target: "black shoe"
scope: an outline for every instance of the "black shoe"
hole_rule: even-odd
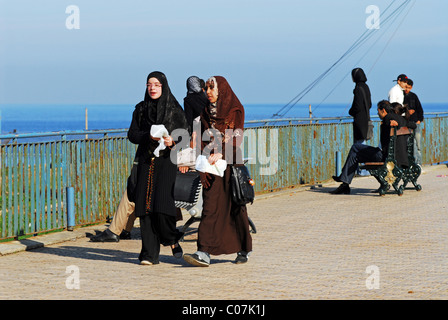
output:
[[[341,181],[339,176],[332,176],[333,180],[337,182],[343,182]]]
[[[119,237],[108,229],[105,230],[98,235],[94,236],[89,240],[92,242],[119,242]]]
[[[344,183],[342,183],[338,188],[330,192],[332,194],[350,194],[350,188],[348,184]]]
[[[180,243],[176,243],[174,248],[172,248],[172,253],[174,257],[178,259],[182,258],[183,254],[183,251],[180,245],[178,244]]]
[[[236,256],[235,262],[236,264],[240,264],[247,263],[248,261],[248,256],[247,252],[243,251],[241,251],[237,253],[237,258]]]
[[[123,240],[130,240],[131,238],[131,233],[129,231],[123,230],[120,235],[119,238]]]

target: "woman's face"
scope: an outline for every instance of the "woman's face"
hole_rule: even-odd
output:
[[[147,87],[148,93],[152,100],[153,99],[159,99],[162,94],[162,85],[157,78],[152,77],[152,78],[149,79],[147,83]]]
[[[207,89],[206,93],[208,98],[211,103],[215,103],[217,101],[218,97],[218,93],[215,91],[218,91],[213,89],[210,85],[207,85]]]

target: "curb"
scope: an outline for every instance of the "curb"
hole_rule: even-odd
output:
[[[58,243],[69,241],[73,241],[77,239],[86,237],[86,233],[90,232],[95,234],[95,231],[102,231],[107,228],[108,225],[98,225],[96,226],[92,226],[76,229],[73,231],[62,231],[44,235],[28,238],[26,239],[10,241],[11,242],[0,243],[0,256],[2,256],[19,252],[31,250]]]

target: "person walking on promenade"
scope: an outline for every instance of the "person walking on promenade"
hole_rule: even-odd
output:
[[[406,125],[411,128],[414,126],[412,122],[408,122],[401,116],[395,113],[395,105],[391,105],[388,101],[383,100],[378,103],[378,114],[382,122],[380,130],[380,140],[382,148],[370,146],[362,144],[353,144],[350,150],[340,176],[333,176],[333,179],[337,182],[343,182],[337,189],[329,192],[333,194],[350,194],[351,190],[349,186],[351,183],[360,163],[365,162],[382,162],[386,159],[387,155],[390,138],[390,132],[391,126],[397,126],[397,129]],[[401,159],[407,158],[407,154],[400,155]],[[406,154],[406,150],[403,147],[403,150]]]
[[[405,89],[407,85],[407,81],[408,77],[404,74],[400,74],[395,81],[397,82],[397,84],[391,88],[388,94],[388,99],[390,103],[392,103],[396,102],[401,104],[402,106],[404,103],[404,89]]]
[[[187,80],[186,87],[187,85],[187,94],[184,100],[184,108],[187,120],[190,127],[191,133],[193,129],[193,120],[200,116],[204,108],[207,106],[209,102],[205,93],[203,89],[203,80],[196,76],[190,76]]]
[[[140,223],[142,242],[142,248],[139,256],[140,264],[144,265],[159,264],[160,245],[171,246],[173,254],[176,258],[181,258],[183,253],[178,241],[182,235],[176,228],[176,211],[173,192],[177,171],[177,165],[171,161],[170,155],[176,143],[171,136],[172,130],[179,129],[188,130],[188,124],[183,110],[171,92],[166,76],[160,72],[156,71],[148,74],[144,100],[137,104],[133,113],[132,121],[128,133],[128,137],[131,142],[138,145],[136,153],[139,159],[136,197],[135,204],[135,215],[140,218]],[[163,125],[169,134],[160,138],[156,138],[151,135],[151,128],[155,125]],[[154,153],[159,146],[159,139],[163,139],[163,143],[166,148],[160,151],[159,156]]]
[[[217,161],[224,158],[227,164],[223,177],[201,172],[201,179],[203,186],[203,208],[201,221],[198,230],[197,251],[193,254],[185,254],[184,259],[187,263],[197,266],[206,267],[210,265],[210,255],[216,255],[237,253],[235,263],[246,263],[252,250],[252,238],[249,231],[249,223],[246,205],[237,205],[232,202],[230,183],[231,170],[230,165],[242,165],[242,155],[239,147],[242,141],[244,125],[244,108],[224,77],[214,76],[207,80],[206,85],[209,104],[201,114],[201,130],[203,137],[213,132],[214,141],[207,145],[207,141],[202,141],[201,149],[205,155],[209,153],[208,162],[213,165]]]
[[[367,84],[366,85],[367,78],[362,68],[356,68],[352,70],[352,79],[356,84],[353,92],[354,96],[352,105],[349,111],[349,113],[354,119],[353,125],[354,143],[362,143],[366,140],[367,136],[368,128],[368,122],[370,118],[369,112],[372,105],[371,100],[371,93],[369,88]]]
[[[111,223],[109,227],[105,230],[97,235],[91,237],[90,242],[119,242],[120,239],[131,239],[131,231],[134,225],[136,218],[134,213],[135,203],[128,200],[127,191],[126,189],[123,194],[117,209],[114,215]]]
[[[411,111],[410,120],[416,123],[416,127],[414,131],[414,155],[416,163],[420,165],[422,164],[421,139],[422,135],[422,123],[424,120],[424,112],[420,101],[417,95],[413,92],[411,92],[414,84],[413,80],[408,79],[406,88],[404,91],[405,93],[404,102],[408,107]]]

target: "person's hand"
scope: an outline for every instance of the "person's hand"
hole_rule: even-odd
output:
[[[171,147],[174,143],[173,138],[170,136],[166,136],[168,137],[163,137],[164,142],[165,146]]]
[[[218,160],[222,159],[223,155],[220,153],[216,153],[211,155],[210,156],[208,160],[211,165],[214,165]]]
[[[188,166],[181,166],[178,168],[181,173],[185,173],[188,172],[189,168]]]
[[[411,115],[415,113],[415,110],[414,109],[410,109],[409,112],[410,116]]]
[[[395,120],[391,120],[390,122],[390,126],[394,126],[392,127],[397,126],[398,126],[398,122]]]

